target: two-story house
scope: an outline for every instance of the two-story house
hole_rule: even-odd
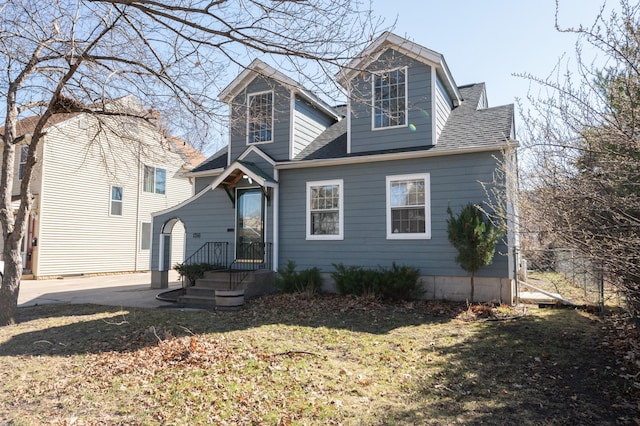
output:
[[[151,241],[151,212],[177,204],[192,195],[192,181],[183,175],[206,158],[185,142],[169,136],[155,124],[152,115],[149,120],[130,115],[96,116],[84,113],[60,113],[53,116],[48,123],[45,136],[37,151],[38,162],[34,169],[31,185],[34,200],[23,245],[23,263],[26,273],[38,278],[97,273],[148,271]],[[18,122],[19,133],[24,136],[16,151],[13,192],[16,208],[20,198],[20,189],[30,136],[38,117],[29,117]],[[109,103],[109,109],[125,112],[135,110],[137,116],[143,108],[134,97],[128,96]],[[170,256],[176,262],[182,261],[184,252],[184,231],[177,228]]]
[[[156,282],[170,267],[162,251],[174,223],[182,221],[187,229],[186,256],[213,241],[228,245],[231,261],[272,260],[274,270],[292,260],[301,268],[319,267],[330,289],[333,264],[367,267],[389,266],[394,262],[419,268],[426,298],[461,300],[469,297],[469,277],[455,261],[456,252],[447,239],[447,206],[457,211],[468,202],[483,204],[488,196],[482,183],[492,184],[500,162],[514,168],[514,105],[489,108],[484,83],[458,86],[441,54],[390,33],[384,33],[337,75],[338,81],[348,92],[347,106],[332,108],[296,82],[257,59],[222,91],[220,97],[231,109],[229,146],[190,172],[195,181],[195,196],[176,206],[153,215],[152,271]],[[513,252],[503,243],[492,264],[479,270],[476,280],[476,299],[512,302],[515,282]],[[512,225],[505,240],[514,241]],[[256,251],[248,248],[257,244],[265,249]],[[516,175],[507,173],[504,180]]]

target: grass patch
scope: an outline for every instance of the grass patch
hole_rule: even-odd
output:
[[[528,280],[530,284],[547,291],[560,294],[564,298],[569,300],[579,305],[597,306],[600,300],[600,294],[597,282],[593,280],[586,283],[576,283],[566,277],[561,273],[549,271],[533,271],[528,273]],[[620,293],[611,285],[607,283],[604,287],[604,302],[606,307],[611,308],[618,308],[624,306],[624,300]],[[526,291],[525,287],[522,291]]]
[[[120,309],[88,305],[47,305],[19,309],[19,325],[0,328],[0,423],[21,424],[333,424],[585,424],[630,423],[638,417],[629,382],[620,377],[621,371],[613,345],[603,345],[606,336],[601,319],[576,310],[536,310],[518,319],[497,321],[477,320],[465,305],[428,302],[382,304],[370,299],[328,296],[280,295],[250,300],[244,310],[238,312]],[[490,318],[507,318],[514,312],[500,306]]]

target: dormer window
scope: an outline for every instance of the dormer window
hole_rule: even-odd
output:
[[[391,71],[387,71],[382,73],[374,74],[373,79],[373,129],[379,129],[402,126],[406,126],[407,106],[407,97],[406,68],[402,68]]]
[[[272,142],[273,138],[273,92],[257,93],[248,96],[248,143],[259,143]]]

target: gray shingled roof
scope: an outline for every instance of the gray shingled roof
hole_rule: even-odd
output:
[[[298,155],[294,160],[307,160],[339,158],[399,152],[406,152],[431,150],[435,152],[475,147],[479,148],[498,145],[506,143],[510,136],[513,122],[514,106],[508,105],[483,109],[477,109],[481,97],[484,92],[484,83],[458,87],[464,101],[452,111],[442,132],[435,146],[418,147],[351,154],[347,154],[347,120],[343,119],[327,129]]]
[[[347,151],[347,119],[342,119],[328,128],[323,132],[310,144],[298,154],[294,160],[309,160],[316,159],[337,158],[345,156]]]
[[[400,152],[425,151],[449,151],[457,149],[490,147],[504,144],[510,139],[514,115],[514,108],[513,104],[489,108],[477,108],[481,97],[484,92],[484,83],[458,87],[464,101],[451,112],[446,124],[435,146],[427,146],[347,154],[347,120],[343,119],[328,128],[294,158],[294,161],[305,160],[331,159]],[[192,171],[196,172],[217,169],[226,167],[227,155],[225,148],[212,156],[205,162]]]
[[[459,148],[483,147],[506,143],[510,137],[514,118],[514,108],[513,104],[483,109],[476,108],[484,90],[484,83],[459,87],[464,100],[461,105],[452,111],[438,140],[435,150],[447,150]]]
[[[224,169],[227,165],[227,148],[225,147],[217,152],[211,156],[205,161],[190,171],[193,172],[199,172],[218,169]]]

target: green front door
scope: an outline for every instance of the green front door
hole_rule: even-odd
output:
[[[264,202],[263,191],[259,188],[253,188],[249,189],[237,189],[236,217],[236,260],[243,261],[262,261],[264,254]]]

